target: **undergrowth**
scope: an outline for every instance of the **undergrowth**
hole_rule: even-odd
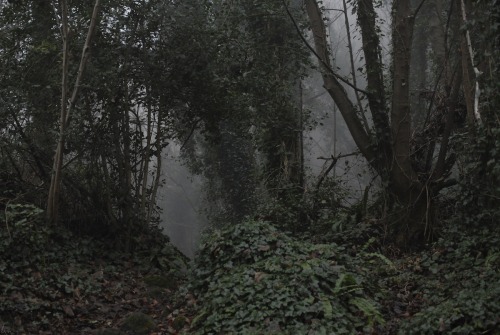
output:
[[[0,333],[11,334],[37,334],[41,332],[57,334],[68,334],[87,333],[98,328],[115,326],[121,318],[139,308],[145,310],[154,308],[154,300],[158,305],[158,297],[153,300],[144,298],[147,284],[144,280],[145,276],[160,275],[170,282],[181,282],[186,266],[186,259],[169,243],[167,238],[158,232],[143,236],[144,243],[132,253],[124,253],[113,248],[109,241],[76,235],[61,227],[52,226],[47,224],[42,210],[30,204],[17,204],[9,203],[1,213],[0,218],[0,297]],[[165,313],[169,312],[165,305]]]
[[[412,283],[414,294],[419,296],[422,302],[419,311],[400,324],[399,334],[500,334],[500,230],[488,227],[468,229],[455,223],[447,227],[443,233],[443,237],[428,250],[413,257],[412,262],[407,262],[408,267],[402,272],[401,277],[406,276],[407,281]]]
[[[123,254],[100,240],[73,234],[64,229],[45,225],[42,210],[27,204],[9,204],[0,220],[0,324],[3,330],[15,333],[56,330],[61,333],[82,332],[117,323],[111,315],[132,313],[156,308],[153,321],[174,333],[183,330],[195,334],[500,334],[500,228],[489,219],[466,225],[455,217],[444,226],[439,239],[420,252],[409,254],[393,252],[381,243],[381,232],[375,221],[356,222],[344,216],[323,221],[321,229],[302,238],[288,236],[269,222],[251,220],[213,232],[205,240],[191,270],[191,280],[188,286],[177,286],[184,274],[185,260],[160,234],[153,234],[132,254]],[[167,301],[159,306],[160,292],[171,292],[168,299],[178,299],[175,306]],[[148,299],[129,293],[147,290]],[[114,312],[104,314],[102,308]]]
[[[367,278],[364,269],[358,268],[359,263],[353,260],[343,248],[335,244],[314,244],[292,238],[280,232],[267,222],[259,221],[250,221],[214,233],[202,247],[193,271],[192,290],[198,298],[198,311],[192,325],[194,333],[201,334],[260,334],[332,334],[352,334],[358,332],[371,333],[385,323],[378,301],[383,299],[383,290],[377,286],[377,282]],[[381,268],[391,271],[386,263],[371,255],[365,254],[366,262],[376,261]]]
[[[332,220],[330,231],[323,234],[331,242],[315,244],[305,239],[293,238],[281,232],[268,222],[250,221],[212,233],[202,247],[194,266],[190,288],[197,299],[191,331],[196,334],[362,334],[500,334],[500,233],[498,227],[476,225],[468,228],[455,219],[450,220],[441,232],[441,238],[419,253],[407,254],[384,248],[380,243],[380,232],[373,222],[358,223],[342,218],[341,229],[338,220]],[[316,241],[325,239],[310,237]]]

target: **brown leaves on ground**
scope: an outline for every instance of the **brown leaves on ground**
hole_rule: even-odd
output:
[[[5,334],[169,334],[176,334],[184,328],[189,326],[190,318],[184,310],[179,310],[178,306],[187,305],[187,298],[177,295],[174,289],[146,284],[144,279],[149,276],[175,276],[175,274],[165,274],[160,270],[151,266],[145,266],[146,259],[103,256],[102,258],[81,260],[68,260],[67,264],[31,264],[27,262],[22,265],[7,263],[7,267],[0,273],[0,288],[5,294],[0,295],[0,333]],[[131,313],[141,313],[151,318],[153,326],[143,332],[124,328],[124,322]]]

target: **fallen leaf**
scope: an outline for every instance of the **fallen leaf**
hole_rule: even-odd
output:
[[[72,309],[70,308],[72,307],[65,305],[67,306],[63,306],[63,310],[65,314],[71,317],[74,317],[75,315]]]

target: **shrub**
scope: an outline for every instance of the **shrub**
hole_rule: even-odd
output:
[[[314,245],[309,243],[295,240],[280,232],[267,222],[257,221],[249,221],[239,225],[233,226],[213,234],[202,247],[193,272],[192,290],[197,295],[199,308],[192,324],[194,331],[200,334],[221,333],[253,334],[257,333],[276,334],[280,333],[349,334],[361,331],[370,331],[384,322],[371,292],[366,286],[367,281],[349,267],[351,263],[341,248],[333,244]]]

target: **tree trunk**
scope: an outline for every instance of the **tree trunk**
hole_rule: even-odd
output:
[[[461,9],[463,24],[466,28],[462,37],[461,49],[462,53],[463,83],[463,89],[466,100],[467,114],[467,118],[470,128],[473,129],[476,121],[480,121],[479,104],[479,95],[480,93],[479,84],[476,77],[479,73],[479,71],[474,65],[474,54],[470,37],[470,33],[467,27],[467,7],[464,0],[461,0]],[[472,84],[475,80],[475,85]]]
[[[147,195],[149,180],[149,165],[151,157],[151,151],[152,131],[153,133],[152,124],[152,106],[150,102],[148,102],[147,109],[146,139],[146,146],[143,150],[142,161],[142,167],[143,167],[141,175],[142,177],[142,183],[140,192],[141,196],[140,209],[141,219],[145,219],[147,215],[146,206]],[[147,88],[146,93],[150,90]]]
[[[391,164],[391,186],[397,197],[402,199],[406,197],[409,189],[417,182],[417,177],[412,167],[410,157],[410,147],[411,125],[409,83],[411,49],[413,25],[413,18],[409,0],[399,0],[394,3],[393,15],[393,92],[391,114],[391,128],[393,144],[394,160]]]
[[[379,171],[380,166],[380,162],[373,149],[371,140],[367,133],[364,129],[362,123],[356,115],[356,108],[349,98],[344,88],[336,78],[332,69],[328,49],[326,31],[321,11],[316,0],[306,0],[306,9],[310,20],[315,46],[315,51],[318,56],[325,88],[339,109],[354,140],[363,155],[368,161],[372,167]]]
[[[149,204],[147,214],[147,223],[150,223],[151,219],[156,203],[157,192],[161,181],[162,167],[162,144],[163,138],[162,133],[161,118],[161,107],[157,113],[157,119],[156,142],[156,167],[155,178],[153,183],[151,192],[149,200]]]
[[[76,103],[78,96],[80,86],[89,56],[90,46],[91,41],[97,22],[100,0],[96,0],[84,47],[83,48],[77,76],[73,87],[73,91],[68,105],[67,94],[69,89],[68,84],[69,54],[69,35],[68,12],[67,0],[61,0],[61,12],[63,48],[62,85],[61,103],[60,126],[59,137],[55,153],[53,169],[47,203],[47,217],[49,222],[56,223],[58,219],[60,191],[62,176],[63,153],[66,137],[66,133],[70,123],[70,118],[72,110]]]
[[[362,38],[362,48],[365,56],[368,98],[370,109],[373,117],[373,121],[376,135],[377,149],[383,154],[386,161],[391,160],[392,155],[390,147],[390,142],[391,136],[387,114],[386,101],[383,77],[383,68],[382,59],[380,53],[380,41],[376,29],[376,15],[373,2],[372,0],[360,0],[358,3],[358,24],[360,25]]]
[[[68,11],[67,2],[63,0],[61,3],[62,32],[63,48],[61,98],[60,127],[58,141],[53,164],[53,168],[47,203],[47,216],[50,223],[57,223],[58,219],[59,205],[59,196],[61,184],[61,180],[63,155],[63,151],[65,143],[66,129],[66,120],[68,111],[67,106],[68,77],[69,59],[69,42]]]
[[[403,222],[398,222],[395,228],[396,242],[401,246],[406,247],[423,238],[425,226],[429,219],[427,215],[429,207],[427,194],[428,190],[421,185],[411,163],[410,150],[410,141],[412,126],[411,121],[409,81],[411,58],[411,51],[414,17],[410,5],[410,0],[398,0],[393,4],[393,30],[392,34],[393,50],[393,92],[391,114],[391,125],[394,159],[391,163],[391,170],[389,189],[396,201],[403,211],[399,216]]]
[[[343,7],[344,21],[345,25],[347,41],[347,45],[349,54],[349,60],[350,62],[353,85],[357,87],[358,86],[357,82],[356,69],[354,59],[354,53],[352,45],[352,41],[351,37],[348,10],[346,0],[342,0]],[[359,92],[355,89],[355,95],[360,114],[361,114],[364,127],[368,134],[370,133],[370,129],[368,121],[366,117],[365,113]],[[334,157],[336,154],[335,149],[334,151]]]

